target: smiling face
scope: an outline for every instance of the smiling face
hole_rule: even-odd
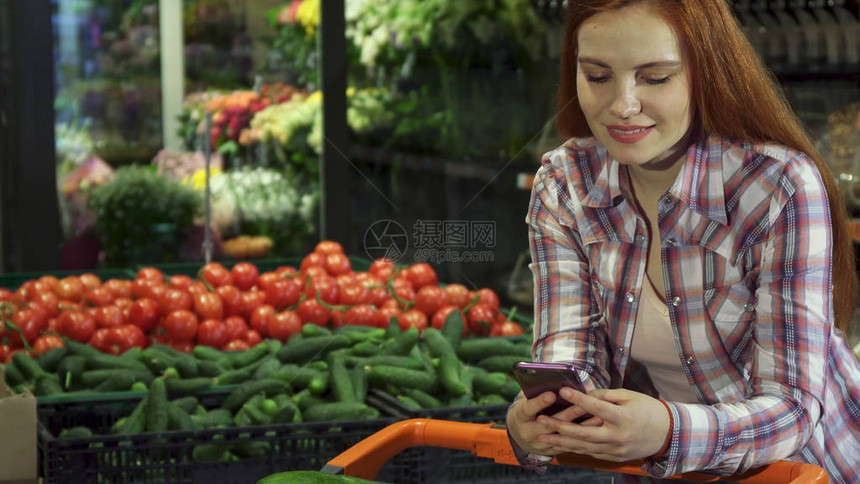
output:
[[[692,120],[691,86],[680,42],[672,27],[646,3],[639,4],[594,15],[582,24],[578,33],[577,95],[582,110],[593,134],[619,163],[657,169],[673,165],[682,155],[689,143]]]

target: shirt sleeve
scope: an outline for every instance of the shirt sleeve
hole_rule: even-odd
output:
[[[561,168],[553,166],[551,153],[544,161],[535,178],[529,210],[526,218],[532,262],[530,266],[533,273],[535,288],[535,315],[533,355],[534,361],[572,363],[577,369],[587,391],[597,388],[608,388],[610,381],[608,370],[610,363],[606,342],[606,330],[604,316],[592,286],[588,260],[578,233],[573,209],[579,202],[569,192],[567,180]]]
[[[668,403],[675,425],[669,450],[661,459],[646,461],[646,470],[657,477],[698,470],[712,471],[723,476],[741,472],[795,455],[808,441],[821,416],[833,307],[831,299],[832,239],[828,201],[819,173],[808,158],[803,157],[788,165],[774,196],[770,200],[768,235],[764,244],[755,294],[756,318],[752,327],[752,362],[749,399],[710,405]]]

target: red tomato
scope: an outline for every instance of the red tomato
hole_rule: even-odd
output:
[[[193,295],[193,300],[194,310],[201,319],[210,319],[221,320],[224,316],[223,305],[219,295],[214,292],[206,292]]]
[[[275,281],[283,279],[278,273],[274,272],[267,272],[262,274],[257,278],[257,282],[256,284],[258,288],[264,290],[270,284]]]
[[[223,350],[228,351],[244,351],[250,349],[250,345],[245,341],[241,339],[235,339],[228,342],[223,348]]]
[[[95,308],[94,317],[97,328],[111,328],[127,324],[125,315],[123,314],[123,310],[114,305],[102,306],[104,307]]]
[[[243,336],[243,337],[250,346],[254,346],[260,343],[262,340],[260,333],[252,329],[248,329]]]
[[[269,321],[268,332],[268,337],[276,339],[285,342],[294,334],[300,332],[302,323],[298,314],[294,311],[283,311],[278,313]]]
[[[331,253],[326,255],[324,261],[324,267],[327,273],[332,276],[336,276],[342,274],[346,274],[351,272],[352,268],[350,259],[346,255],[341,252]]]
[[[420,288],[417,292],[415,298],[415,304],[414,308],[419,310],[430,316],[434,314],[440,309],[447,304],[446,293],[441,287],[433,285],[428,285]]]
[[[382,319],[385,323],[386,328],[390,323],[393,318],[397,318],[398,325],[400,325],[400,320],[402,316],[402,313],[399,308],[395,307],[384,307],[379,309],[379,313]]]
[[[175,311],[182,310],[186,310],[190,311],[193,307],[193,299],[190,293],[184,290],[169,288],[163,295],[159,301],[159,307],[162,314],[169,314]]]
[[[40,356],[50,350],[64,346],[64,342],[58,337],[54,335],[47,335],[47,334],[38,337],[35,341],[32,348],[36,356]]]
[[[271,305],[262,305],[254,310],[251,314],[250,321],[250,327],[262,336],[268,336],[268,329],[271,323],[271,320],[274,319],[276,311]]]
[[[239,314],[242,302],[242,293],[234,286],[228,285],[218,287],[215,291],[221,299],[224,312],[226,317],[237,315]]]
[[[322,268],[324,265],[324,254],[317,252],[312,252],[304,257],[300,264],[300,270],[302,273],[306,273],[306,270],[310,267],[318,267]]]
[[[297,303],[301,295],[301,288],[292,281],[285,279],[278,279],[268,284],[264,290],[266,297],[266,303],[277,309],[288,307]]]
[[[327,240],[323,240],[318,243],[315,247],[314,252],[327,255],[327,254],[340,253],[344,252],[343,248],[341,244],[335,241]]]
[[[331,277],[324,267],[320,266],[310,266],[303,271],[304,275],[311,278],[313,280],[318,279],[329,278]]]
[[[136,326],[127,324],[110,329],[109,340],[112,346],[116,348],[117,354],[121,354],[132,348],[137,347],[142,348],[146,346],[146,338],[142,330]]]
[[[210,291],[206,284],[200,281],[194,281],[187,287],[187,292],[193,296],[197,294],[206,293]]]
[[[7,302],[12,300],[12,297],[13,293],[7,289],[3,288],[0,288],[0,302]],[[1,358],[0,358],[1,361],[3,359]]]
[[[56,276],[52,275],[43,275],[37,279],[37,283],[43,284],[51,291],[53,292],[57,286],[59,282],[59,280]]]
[[[58,316],[59,312],[59,300],[55,293],[46,291],[41,291],[32,294],[30,298],[30,307],[37,307],[45,312],[48,317],[50,318]]]
[[[90,290],[101,287],[102,283],[101,279],[97,275],[90,273],[86,273],[78,276],[80,280],[83,284],[87,290]]]
[[[138,280],[142,279],[160,281],[158,282],[164,283],[165,277],[163,273],[159,269],[152,267],[143,267],[137,272],[136,279]]]
[[[97,287],[89,290],[84,296],[85,302],[96,307],[105,306],[111,304],[115,298],[114,294],[111,291],[104,287]]]
[[[137,279],[132,282],[132,296],[135,298],[147,297],[158,301],[158,296],[166,291],[166,287],[163,282],[155,279]]]
[[[471,297],[473,298],[478,295],[478,303],[486,304],[498,311],[500,308],[500,302],[497,294],[492,289],[486,288],[482,288],[472,292]]]
[[[170,340],[176,342],[189,342],[193,340],[196,334],[198,326],[198,320],[196,315],[190,311],[184,309],[180,309],[167,314],[162,324],[166,330]]]
[[[129,298],[119,297],[114,300],[113,304],[118,307],[122,309],[127,313],[127,309],[132,305],[134,301]]]
[[[379,278],[383,280],[387,280],[393,275],[394,269],[394,262],[384,257],[374,260],[369,267],[369,272]]]
[[[85,287],[78,277],[74,276],[68,276],[60,280],[55,288],[55,292],[60,299],[74,302],[78,302],[82,299],[86,289]]]
[[[329,277],[311,280],[305,290],[305,294],[308,299],[315,299],[318,293],[321,300],[329,304],[336,305],[339,297],[339,288],[334,280]]]
[[[259,275],[259,270],[254,264],[246,262],[240,262],[233,266],[230,271],[234,285],[241,290],[247,291],[256,285]]]
[[[167,345],[176,350],[185,353],[190,353],[193,351],[194,343],[190,341],[181,342],[175,341],[167,341]]]
[[[113,348],[111,341],[111,328],[100,328],[95,330],[87,341],[88,344],[93,347],[104,353],[113,354],[118,354],[119,352],[118,348]]]
[[[491,331],[490,336],[517,336],[522,335],[524,331],[523,327],[519,324],[513,321],[506,320],[500,323],[498,322],[494,324]]]
[[[370,305],[358,305],[350,308],[346,313],[344,317],[344,323],[351,325],[355,325],[379,327],[387,327],[387,322],[383,320],[383,317],[375,307]]]
[[[350,306],[361,304],[367,304],[370,302],[371,294],[362,284],[351,283],[340,287],[338,304]]]
[[[119,279],[110,279],[104,283],[103,287],[108,290],[117,298],[132,298],[132,281]]]
[[[306,299],[298,305],[297,312],[302,322],[315,324],[321,326],[325,326],[331,316],[331,311],[314,299]]]
[[[96,328],[96,324],[94,318],[84,311],[79,311],[73,310],[64,312],[59,317],[58,325],[61,333],[69,338],[79,342],[86,342],[90,337]]]
[[[199,274],[199,278],[208,282],[211,286],[216,288],[225,285],[232,285],[232,277],[229,271],[221,264],[217,262],[211,262],[204,265],[201,269]]]
[[[398,299],[406,301],[414,301],[415,299],[416,293],[411,284],[407,279],[403,278],[395,278],[393,282],[394,294]]]
[[[190,276],[182,274],[178,274],[176,275],[172,275],[169,277],[167,285],[171,288],[180,289],[188,289],[194,281]]]
[[[244,335],[249,329],[246,321],[242,317],[236,316],[230,316],[224,320],[224,323],[227,333],[226,339],[228,342],[233,340],[242,339]]]
[[[212,319],[207,319],[200,324],[197,331],[197,344],[220,348],[228,341],[228,330],[225,323]]]
[[[468,311],[468,326],[474,333],[487,336],[495,323],[498,310],[488,304],[482,303],[478,303]]]
[[[435,313],[433,314],[430,325],[437,329],[442,329],[446,320],[450,314],[452,312],[456,310],[460,311],[460,315],[463,322],[463,336],[467,335],[469,330],[466,314],[463,313],[457,306],[451,305],[446,305],[441,308]]]
[[[406,270],[406,277],[412,284],[416,290],[428,285],[434,285],[438,283],[438,277],[433,267],[426,263],[415,263]]]
[[[447,298],[447,302],[462,309],[469,305],[471,302],[470,292],[468,288],[461,284],[449,284],[444,288]]]
[[[242,293],[242,299],[240,307],[240,315],[250,321],[250,317],[254,310],[266,303],[266,296],[265,292],[256,290],[246,292]]]
[[[128,322],[140,328],[147,333],[155,328],[159,321],[161,315],[159,305],[151,299],[145,298],[141,298],[136,301],[129,307]]]
[[[415,309],[411,309],[402,313],[399,322],[400,328],[404,331],[412,327],[416,328],[421,332],[428,327],[428,320],[427,315],[420,311]]]

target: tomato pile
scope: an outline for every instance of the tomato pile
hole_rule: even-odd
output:
[[[62,337],[89,344],[106,353],[119,354],[133,347],[145,347],[155,342],[188,352],[196,345],[206,345],[229,351],[247,350],[267,337],[285,341],[306,323],[336,328],[347,324],[386,327],[394,317],[403,330],[414,327],[421,331],[429,326],[440,328],[451,311],[460,311],[464,322],[464,336],[509,336],[522,334],[524,328],[500,311],[499,297],[492,289],[484,288],[472,291],[460,284],[439,285],[437,274],[430,264],[418,263],[401,267],[386,259],[375,260],[367,271],[354,271],[340,244],[333,241],[320,241],[312,252],[303,258],[299,267],[284,266],[262,274],[253,263],[239,262],[229,269],[218,262],[204,264],[195,279],[185,275],[166,275],[154,267],[140,268],[134,280],[111,279],[103,282],[94,273],[59,278],[49,275],[27,281],[15,292],[0,288],[0,361],[8,361],[15,352],[26,351],[39,355],[63,344]]]

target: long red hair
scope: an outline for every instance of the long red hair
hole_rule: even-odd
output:
[[[557,103],[557,128],[564,137],[583,137],[592,135],[577,99],[576,78],[578,51],[578,31],[583,22],[595,14],[646,1],[671,24],[682,43],[691,79],[696,122],[702,136],[706,133],[733,139],[776,142],[806,153],[815,163],[825,184],[831,215],[833,242],[833,299],[836,327],[847,333],[853,321],[857,292],[854,246],[849,231],[847,211],[832,172],[817,150],[779,88],[770,70],[766,68],[742,31],[727,2],[723,0],[568,0],[563,50],[560,62],[560,82]]]

